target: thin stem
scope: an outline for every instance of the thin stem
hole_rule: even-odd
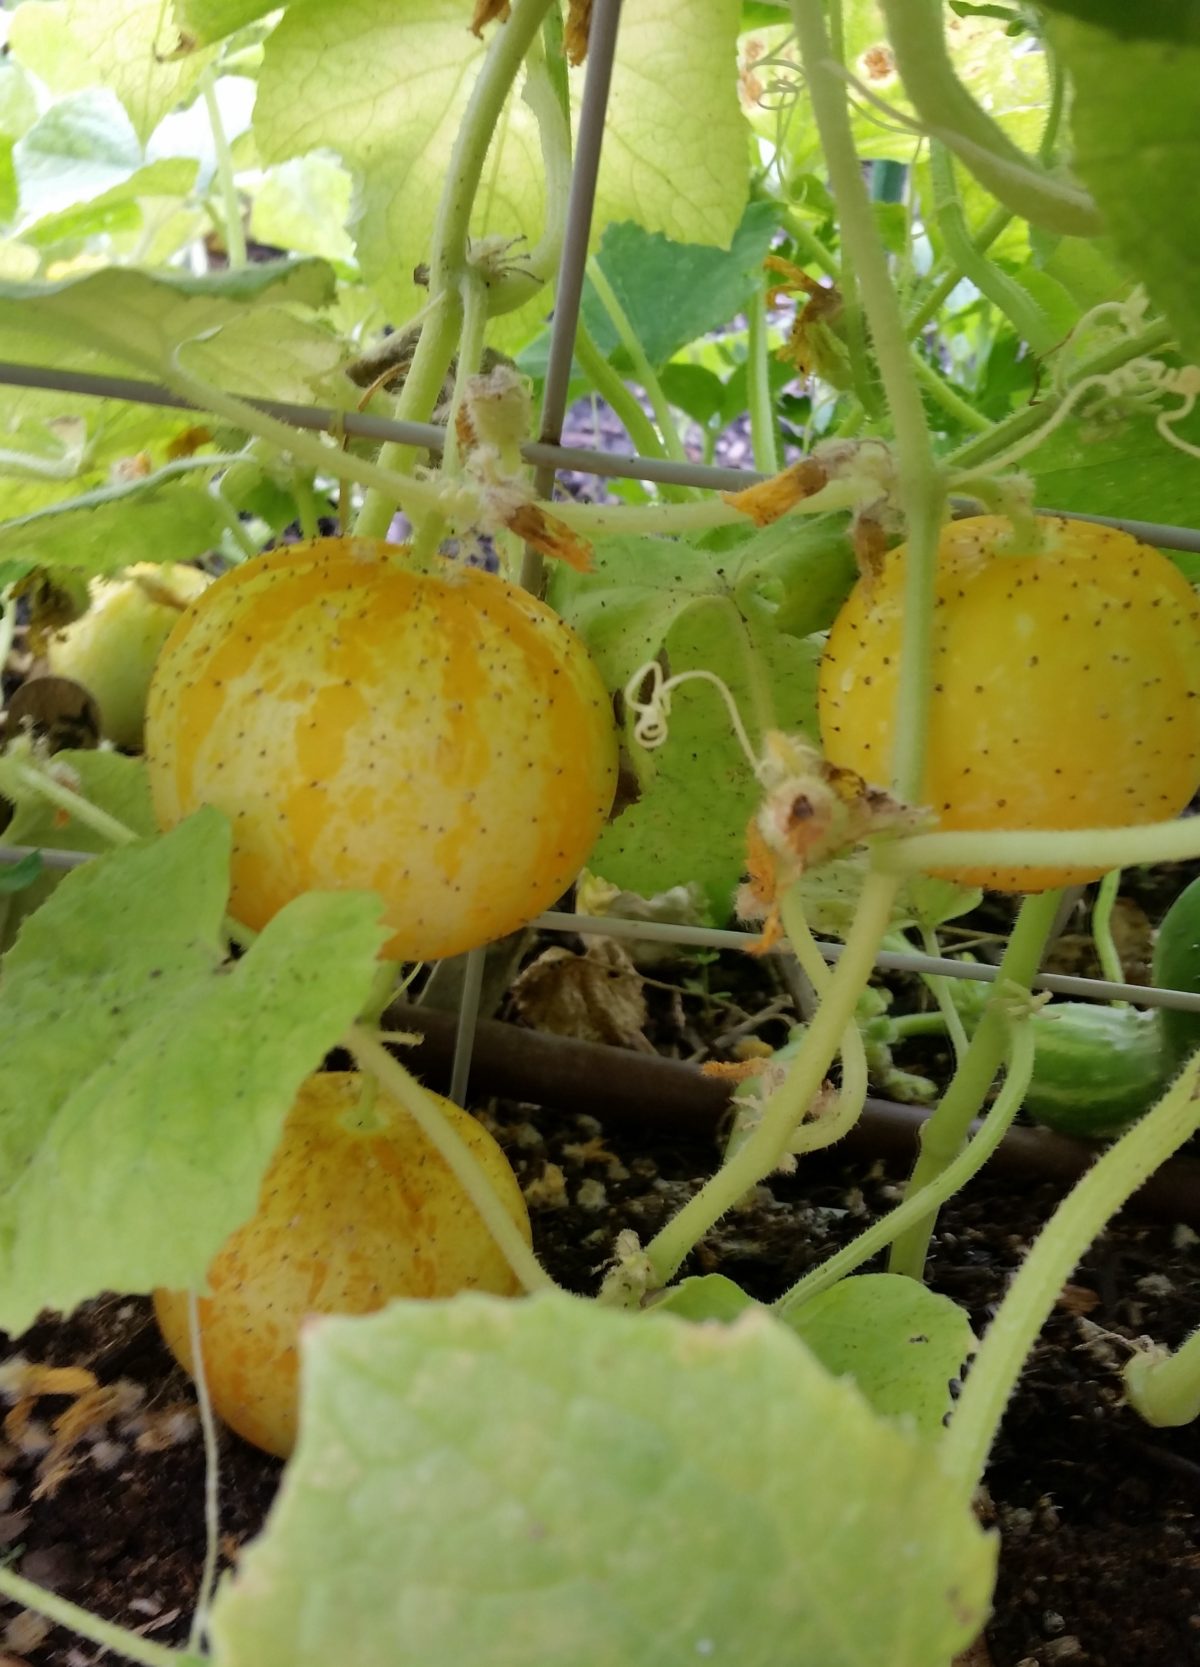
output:
[[[1155,1107],[1101,1154],[1054,1214],[1019,1269],[978,1351],[940,1447],[941,1462],[969,1499],[977,1484],[1006,1406],[1029,1351],[1081,1256],[1123,1204],[1200,1127],[1200,1054]]]
[[[832,59],[820,0],[791,0],[791,8],[809,93],[840,218],[842,243],[853,259],[896,437],[897,470],[901,497],[909,519],[900,679],[896,719],[897,744],[892,783],[902,800],[920,802],[928,727],[932,622],[938,541],[945,498],[942,476],[935,461],[919,385],[913,371],[903,319],[855,149],[840,64]]]
[[[211,482],[206,489],[215,512],[230,535],[243,559],[251,559],[259,553],[259,547],[235,508],[225,497],[218,482]]]
[[[792,209],[783,211],[780,224],[795,244],[802,259],[816,266],[830,278],[836,280],[839,274],[837,261],[817,236],[799,217]]]
[[[137,1633],[102,1619],[92,1612],[17,1574],[0,1563],[0,1595],[21,1606],[35,1611],[53,1622],[102,1647],[147,1667],[206,1667],[205,1657],[176,1650],[154,1642]]]
[[[393,1058],[374,1033],[356,1024],[348,1032],[344,1042],[360,1069],[375,1077],[383,1091],[412,1115],[422,1131],[453,1172],[523,1289],[529,1292],[558,1287],[540,1265],[508,1210],[497,1196],[479,1159],[439,1110],[433,1097]]]
[[[954,1000],[950,982],[945,976],[930,974],[925,977],[924,982],[934,997],[947,1032],[951,1040],[957,1065],[961,1063],[969,1044],[962,1017]],[[927,955],[934,958],[940,957],[942,952],[936,932],[932,927],[924,926],[921,930],[922,943]]]
[[[959,196],[951,153],[945,145],[933,140],[930,146],[930,166],[937,223],[947,250],[959,269],[1008,320],[1021,338],[1040,356],[1047,355],[1056,344],[1057,335],[1046,315],[1027,292],[976,248],[971,239]]]
[[[598,260],[594,256],[587,262],[587,275],[631,363],[634,378],[644,389],[655,415],[667,456],[679,462],[686,461],[686,452],[679,434],[672,409],[664,394],[657,375],[633,326],[623,309],[612,285]]]
[[[247,263],[247,247],[240,200],[237,189],[232,154],[224,127],[216,94],[216,75],[211,65],[201,77],[201,89],[214,146],[217,178],[222,199],[227,259],[230,269],[238,269]]]
[[[1174,1353],[1159,1349],[1141,1350],[1132,1356],[1123,1369],[1127,1401],[1145,1421],[1156,1427],[1178,1427],[1200,1418],[1200,1330],[1196,1330]]]
[[[1081,862],[1100,870],[1188,860],[1200,856],[1200,818],[1192,817],[1121,828],[1068,830],[924,834],[898,839],[878,848],[875,859],[880,870],[898,874],[945,868],[965,868],[986,866],[1079,868]]]
[[[579,366],[594,388],[620,419],[637,452],[647,457],[666,458],[666,448],[659,433],[620,375],[605,357],[581,318],[578,322],[573,354]]]
[[[219,1441],[204,1362],[198,1299],[194,1292],[188,1291],[188,1318],[189,1342],[205,1460],[204,1490],[205,1554],[188,1641],[189,1649],[198,1653],[205,1642],[219,1553]]]
[[[910,338],[918,336],[934,317],[964,276],[959,268],[953,267],[936,280],[910,318],[907,327],[907,333]],[[977,254],[982,254],[990,247],[1014,219],[1012,212],[999,206],[991,213],[971,239],[972,247]]]
[[[784,1081],[764,1103],[760,1120],[746,1141],[645,1247],[645,1255],[655,1285],[665,1285],[703,1235],[754,1186],[777,1167],[824,1082],[826,1072],[854,1020],[855,1005],[870,976],[878,946],[887,929],[897,886],[871,873],[863,889],[854,923],[824,996]]]
[[[443,185],[431,239],[429,308],[395,414],[398,420],[428,421],[436,405],[457,345],[461,326],[460,280],[468,264],[470,221],[488,150],[521,65],[534,43],[553,0],[514,0],[508,19],[496,27],[461,121]],[[360,537],[383,537],[391,520],[397,500],[408,510],[403,499],[384,488],[368,491],[353,530]],[[413,450],[390,441],[381,448],[379,463],[384,470],[406,470],[412,466]]]
[[[613,505],[555,501],[552,514],[571,528],[594,538],[607,534],[647,533],[653,535],[667,535],[692,531],[703,531],[726,525],[749,525],[745,513],[719,496],[706,500],[682,504]],[[836,480],[788,510],[790,515],[808,515],[855,507],[861,496],[861,488],[852,482]]]
[[[918,380],[945,412],[961,425],[976,433],[990,432],[993,425],[989,419],[975,409],[935,368],[918,349],[912,348],[912,362]]]
[[[1092,912],[1091,926],[1093,939],[1103,975],[1111,982],[1121,983],[1125,981],[1124,969],[1112,934],[1112,918],[1122,876],[1121,869],[1114,869],[1104,876],[1099,885]]]
[[[1007,453],[1019,442],[1034,433],[1040,434],[1054,418],[1058,408],[1072,397],[1073,388],[1026,407],[996,425],[989,434],[966,442],[943,459],[945,466],[959,472],[993,461]],[[1156,321],[1136,335],[1125,337],[1097,352],[1079,367],[1076,383],[1092,377],[1104,376],[1135,359],[1145,356],[1167,345],[1172,339],[1172,329],[1166,321]]]
[[[779,472],[779,465],[772,395],[770,385],[765,292],[760,288],[754,292],[748,306],[747,384],[754,466],[763,474],[774,475]]]
[[[875,1256],[911,1226],[930,1215],[971,1180],[987,1162],[1010,1127],[1024,1099],[1033,1070],[1035,1048],[1032,1026],[1026,1021],[1016,1021],[1013,1030],[1010,1059],[1003,1086],[978,1131],[949,1166],[920,1189],[911,1193],[892,1211],[798,1281],[774,1305],[785,1317]]]
[[[1057,179],[1024,154],[975,100],[959,80],[947,51],[940,0],[879,0],[904,89],[926,132],[951,147],[993,196],[1031,223],[1067,235],[1092,236],[1103,230],[1103,221],[1087,192]]]
[[[135,831],[51,775],[52,765],[42,768],[21,763],[10,755],[3,763],[0,781],[6,780],[19,790],[24,789],[33,791],[68,814],[72,819],[86,826],[113,845],[126,845],[136,842],[140,837]]]
[[[840,1140],[858,1120],[864,1107],[869,1083],[869,1069],[861,1032],[856,1020],[846,1027],[840,1047],[842,1079],[837,1105],[833,1113],[804,1125],[794,1133],[791,1145],[793,1154],[819,1149]],[[798,887],[791,887],[781,902],[781,915],[786,933],[800,967],[821,1002],[827,997],[833,976],[811,932],[804,914]]]
[[[1050,891],[1024,899],[999,969],[997,983],[972,1038],[938,1107],[922,1128],[920,1149],[909,1183],[909,1191],[918,1191],[939,1175],[957,1158],[972,1122],[980,1110],[1007,1050],[1010,1023],[1003,999],[1003,986],[1028,991],[1040,964],[1041,958],[1058,910],[1059,892]],[[926,1214],[893,1243],[890,1271],[921,1279],[936,1213]]]

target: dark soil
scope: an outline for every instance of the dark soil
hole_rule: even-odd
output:
[[[1122,1406],[1119,1373],[1128,1340],[1144,1332],[1177,1343],[1200,1321],[1200,1241],[1186,1228],[1121,1218],[1087,1255],[1045,1332],[1006,1420],[987,1480],[986,1514],[1002,1535],[1001,1573],[989,1637],[993,1667],[1076,1662],[1099,1667],[1179,1667],[1200,1659],[1200,1432],[1150,1430]],[[29,1425],[0,1448],[0,1549],[23,1574],[167,1643],[184,1641],[203,1553],[201,1449],[188,1382],[165,1353],[145,1299],[107,1298],[86,1306],[67,1322],[44,1321],[9,1349],[36,1363],[88,1367],[103,1385],[122,1385],[123,1405],[91,1426],[55,1467],[46,1464],[54,1417],[71,1406],[66,1397],[42,1396]],[[629,1225],[645,1239],[713,1167],[712,1147],[609,1135],[591,1118],[557,1116],[501,1107],[495,1126],[530,1195],[539,1251],[557,1278],[578,1291],[592,1291],[617,1230]],[[769,1299],[895,1201],[894,1181],[877,1165],[846,1166],[828,1158],[806,1162],[802,1178],[775,1181],[710,1235],[695,1257],[698,1270],[720,1270]],[[981,1330],[1030,1241],[1057,1201],[1053,1187],[1004,1186],[983,1177],[945,1214],[932,1259],[932,1283],[966,1306]],[[277,1483],[278,1465],[228,1434],[222,1440],[222,1549],[228,1558],[258,1529]],[[31,1667],[85,1667],[103,1654],[25,1615],[13,1621],[1,1644]]]

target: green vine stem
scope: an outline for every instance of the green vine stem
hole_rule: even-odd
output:
[[[587,276],[631,364],[634,378],[644,389],[657,421],[666,455],[679,463],[687,460],[686,452],[677,428],[673,411],[663,391],[657,375],[632,324],[621,305],[616,292],[598,260],[594,255],[587,262]]]
[[[676,504],[617,505],[556,501],[552,507],[555,517],[577,531],[593,538],[607,534],[637,534],[664,535],[709,530],[723,526],[748,524],[745,513],[719,496],[692,503]],[[851,481],[835,480],[788,511],[790,515],[816,515],[836,510],[856,508],[862,498],[862,486]]]
[[[832,255],[821,240],[800,218],[793,209],[786,209],[781,217],[781,225],[795,244],[800,260],[817,266],[827,277],[836,280],[838,276],[838,266]]]
[[[922,1129],[920,1149],[907,1189],[915,1193],[939,1175],[958,1157],[973,1119],[977,1116],[1006,1053],[1010,1022],[1001,988],[994,989],[982,1016],[942,1100]],[[1053,890],[1024,898],[998,973],[997,985],[1029,991],[1057,914],[1060,892]],[[920,1280],[936,1214],[925,1215],[893,1242],[889,1269]]]
[[[226,251],[229,269],[243,268],[247,260],[247,247],[231,149],[225,130],[216,94],[216,74],[211,64],[201,76],[201,91],[212,137],[216,161],[216,175],[222,199]]]
[[[557,1288],[555,1283],[540,1265],[505,1206],[497,1196],[479,1159],[439,1110],[433,1098],[386,1049],[375,1033],[356,1024],[348,1032],[344,1042],[361,1070],[371,1075],[387,1095],[402,1105],[449,1166],[524,1290],[528,1292]]]
[[[754,467],[769,477],[778,473],[779,463],[772,393],[769,372],[768,333],[765,293],[761,287],[752,295],[747,308],[747,385]]]
[[[773,1305],[785,1318],[813,1297],[840,1281],[893,1242],[899,1235],[935,1211],[972,1179],[990,1158],[1014,1120],[1027,1091],[1033,1069],[1035,1049],[1032,1027],[1025,1021],[1013,1020],[1011,1053],[1003,1085],[976,1134],[947,1168],[917,1191],[911,1191],[896,1208],[802,1278]]]
[[[894,882],[872,873],[864,886],[855,920],[821,1002],[783,1083],[764,1102],[761,1118],[746,1141],[644,1248],[654,1287],[665,1285],[703,1235],[755,1185],[774,1171],[791,1146],[798,1127],[819,1093],[828,1068],[853,1023],[857,1000],[870,975],[876,950],[888,924],[897,889]]]
[[[1015,867],[1077,867],[1082,860],[1100,870],[1190,860],[1200,856],[1200,818],[1191,817],[1120,828],[1040,831],[955,832],[920,834],[894,840],[878,847],[874,860],[879,870],[899,875],[942,868],[994,866]]]
[[[1091,927],[1093,940],[1104,978],[1111,982],[1124,983],[1125,974],[1112,932],[1112,919],[1121,879],[1121,869],[1114,869],[1104,876],[1099,885],[1092,912]]]
[[[923,981],[934,997],[941,1017],[953,1047],[956,1063],[961,1063],[968,1046],[968,1040],[962,1018],[952,993],[952,980],[945,975],[926,974]],[[941,957],[942,951],[935,929],[929,926],[921,926],[922,945],[926,954],[933,958]]]
[[[457,346],[461,328],[460,281],[468,264],[470,220],[490,143],[523,62],[536,41],[553,0],[514,0],[507,20],[495,28],[457,134],[444,182],[431,239],[429,309],[395,413],[398,420],[428,420],[437,402]],[[359,537],[384,537],[398,501],[406,508],[403,498],[382,486],[368,492],[353,529]],[[412,449],[391,441],[381,448],[378,467],[389,472],[411,468]]]
[[[1200,1127],[1200,1058],[1198,1054],[1155,1107],[1104,1151],[1056,1211],[1020,1267],[976,1355],[940,1448],[941,1463],[968,1499],[973,1494],[1007,1404],[1028,1353],[1078,1261],[1109,1220],[1141,1186]]]
[[[930,144],[930,170],[937,223],[947,250],[958,268],[1009,321],[1019,335],[1038,356],[1046,356],[1057,344],[1058,334],[1043,311],[1021,286],[975,248],[970,236],[955,180],[953,159],[948,148],[936,140]]]
[[[43,765],[23,763],[11,752],[0,763],[0,785],[4,786],[9,797],[16,799],[23,792],[34,792],[113,845],[128,845],[136,842],[142,836],[68,786],[55,775],[53,762]]]
[[[188,1649],[199,1652],[205,1643],[220,1554],[219,1507],[220,1483],[220,1444],[205,1365],[198,1299],[194,1291],[189,1291],[187,1299],[189,1352],[192,1362],[204,1456],[204,1502],[205,1552],[188,1639]]]
[[[975,433],[989,432],[993,426],[989,419],[975,409],[935,368],[917,349],[912,350],[912,362],[917,378],[932,398],[950,416],[964,427]]]
[[[852,255],[895,433],[899,490],[909,520],[901,668],[896,717],[897,748],[893,764],[893,784],[899,797],[910,802],[920,801],[928,727],[932,623],[938,541],[945,500],[943,477],[935,461],[920,388],[913,370],[904,323],[854,145],[841,66],[831,55],[821,0],[791,0],[791,9],[807,85],[840,218],[843,245]]]
[[[950,270],[942,273],[924,295],[909,320],[906,328],[909,338],[917,337],[932,320],[962,279],[963,273],[953,265]],[[1014,219],[1014,214],[1002,207],[995,208],[971,239],[971,246],[976,255],[983,255]]]
[[[581,317],[578,323],[574,348],[575,360],[596,391],[617,415],[638,452],[645,456],[663,458],[667,456],[665,445],[658,431],[622,378],[605,357]]]
[[[207,1658],[158,1644],[135,1632],[103,1619],[92,1612],[17,1574],[0,1563],[0,1595],[18,1605],[35,1611],[53,1622],[120,1656],[148,1667],[208,1667]]]
[[[794,1155],[826,1147],[842,1138],[858,1120],[864,1107],[869,1084],[868,1062],[861,1032],[856,1021],[847,1026],[840,1047],[842,1079],[837,1106],[831,1114],[801,1126],[792,1138],[791,1150]],[[803,912],[798,888],[791,888],[781,902],[781,916],[787,936],[800,967],[821,1000],[827,995],[832,981],[832,974],[811,932]]]
[[[1157,1348],[1141,1349],[1130,1358],[1123,1371],[1128,1402],[1145,1421],[1156,1427],[1177,1427],[1191,1422],[1200,1417],[1200,1328],[1173,1352]]]
[[[1064,235],[1094,236],[1103,230],[1103,221],[1087,192],[1058,180],[1025,155],[983,110],[959,80],[946,49],[941,0],[879,0],[903,87],[926,132],[952,149],[996,199],[1033,224]]]
[[[945,465],[959,474],[985,464],[993,466],[996,459],[1013,454],[1012,448],[1028,437],[1037,435],[1034,445],[1039,444],[1049,426],[1072,393],[1069,389],[1021,409],[995,426],[989,434],[968,441],[944,458]],[[1109,374],[1135,359],[1151,354],[1167,345],[1172,339],[1171,327],[1164,321],[1156,321],[1137,333],[1110,344],[1087,358],[1078,368],[1075,382]]]

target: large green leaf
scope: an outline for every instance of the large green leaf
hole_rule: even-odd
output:
[[[316,397],[352,399],[355,390],[337,374],[343,351],[335,335],[307,312],[330,304],[335,277],[324,261],[261,263],[199,279],[180,272],[156,275],[125,269],[108,269],[54,283],[0,283],[0,358],[88,371],[148,375],[171,382],[178,362],[190,373],[241,395],[300,401]]]
[[[114,93],[97,86],[70,96],[50,106],[13,148],[20,198],[20,211],[24,220],[34,220],[91,200],[127,182],[143,162],[142,148],[128,117]]]
[[[757,1310],[731,1325],[693,1325],[666,1314],[624,1314],[557,1293],[514,1302],[465,1294],[448,1303],[397,1303],[371,1318],[318,1321],[305,1335],[300,1440],[263,1537],[242,1551],[236,1575],[222,1585],[211,1616],[215,1667],[463,1667],[686,1667],[705,1659],[751,1667],[942,1667],[977,1635],[987,1611],[996,1550],[926,1445],[874,1414],[851,1384],[835,1380],[788,1330]]]
[[[66,1310],[103,1290],[146,1291],[158,1285],[196,1287],[223,1238],[253,1212],[259,1182],[294,1094],[357,1013],[372,982],[381,939],[378,900],[363,894],[307,895],[282,911],[235,966],[226,965],[219,932],[228,890],[229,829],[218,813],[204,810],[156,842],[112,853],[72,872],[26,924],[4,961],[0,1032],[0,1329],[20,1333],[44,1306]]]
[[[1057,16],[1047,21],[1050,40],[1071,77],[1074,165],[1103,212],[1118,252],[1172,322],[1186,357],[1200,361],[1200,305],[1195,276],[1195,251],[1200,245],[1200,203],[1194,185],[1200,166],[1200,125],[1196,113],[1196,89],[1200,82],[1200,11],[1192,0],[1185,6],[1137,5],[1125,9],[1141,18],[1170,11],[1175,21],[1154,36],[1130,39],[1127,31],[1106,28],[1091,6],[1086,17]]]
[[[217,41],[275,9],[275,0],[174,0],[174,12],[182,32],[190,39],[204,43]]]
[[[227,524],[212,495],[197,479],[149,477],[95,490],[68,501],[61,500],[0,524],[0,560],[20,560],[31,568],[64,565],[92,574],[112,573],[137,562],[167,559],[181,561],[202,555],[218,547]]]
[[[1156,429],[1154,417],[1144,413],[1122,414],[1108,410],[1098,418],[1068,422],[1054,432],[1021,464],[1034,476],[1038,503],[1046,508],[1148,520],[1187,527],[1200,525],[1200,467],[1173,448]],[[1200,413],[1194,413],[1177,427],[1179,435],[1194,445],[1200,444]],[[1163,403],[1166,409],[1179,405],[1178,396],[1165,396]]]
[[[422,0],[398,8],[391,0],[361,0],[350,10],[334,0],[309,0],[289,9],[266,42],[254,128],[264,162],[278,162],[322,148],[335,151],[357,175],[359,186],[355,238],[363,273],[398,323],[415,312],[423,297],[411,274],[429,255],[434,216],[464,111],[486,47],[466,30],[467,12],[460,0]],[[595,210],[596,236],[610,222],[630,219],[682,242],[729,246],[746,201],[745,128],[736,103],[735,54],[738,0],[708,0],[702,28],[672,0],[643,0],[622,19]],[[543,169],[535,115],[519,97],[511,99],[497,133],[472,222],[472,233],[538,239],[543,225]],[[671,168],[663,167],[662,133],[671,133]]]
[[[66,22],[74,46],[85,54],[93,72],[93,79],[112,89],[122,101],[143,143],[168,111],[187,98],[214,55],[206,50],[177,54],[178,32],[172,25],[171,7],[162,0],[66,0]]]
[[[1045,10],[1063,13],[1103,27],[1122,39],[1135,40],[1159,40],[1183,44],[1200,44],[1200,0],[1145,0],[1135,5],[1127,0],[1038,0]]]

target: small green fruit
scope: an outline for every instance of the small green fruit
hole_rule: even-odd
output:
[[[114,580],[94,580],[90,586],[91,604],[87,612],[49,640],[46,652],[51,672],[82,684],[100,706],[102,736],[124,749],[141,749],[146,698],[151,676],[161,648],[184,608],[211,583],[209,576],[192,567],[144,563],[132,566]]]

